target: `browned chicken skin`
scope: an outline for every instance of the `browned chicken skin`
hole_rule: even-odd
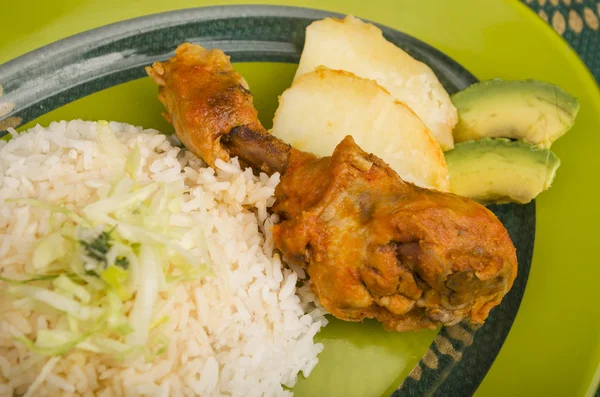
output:
[[[172,121],[178,135],[187,147],[212,166],[217,158],[225,160],[235,155],[247,164],[269,173],[280,172],[284,175],[276,191],[276,203],[273,209],[283,220],[272,229],[275,243],[288,260],[307,269],[314,291],[325,308],[339,319],[359,322],[365,318],[376,318],[387,328],[402,331],[434,327],[440,324],[451,325],[466,319],[480,324],[511,288],[517,272],[516,252],[505,228],[489,210],[469,199],[417,187],[404,181],[382,160],[361,150],[351,137],[346,137],[337,147],[331,157],[319,158],[299,151],[268,134],[258,121],[247,86],[220,50],[205,50],[199,46],[184,43],[169,61],[155,64],[147,71],[160,86],[160,98],[167,110],[167,119]]]
[[[332,156],[288,168],[276,192],[275,210],[286,220],[274,227],[274,239],[279,249],[293,262],[307,267],[315,291],[323,305],[335,316],[342,319],[359,321],[365,318],[376,318],[388,328],[401,331],[434,326],[439,323],[450,325],[469,317],[475,323],[483,323],[491,308],[498,304],[511,287],[516,274],[515,250],[505,228],[490,211],[466,198],[420,188],[405,182],[382,160],[361,150],[349,136],[337,146]]]
[[[314,158],[314,156],[300,152],[269,134],[258,121],[257,112],[252,103],[252,96],[244,79],[233,68],[228,57],[220,49],[206,50],[199,46],[185,43],[179,46],[176,51],[176,56],[165,62],[157,62],[145,69],[159,86],[159,99],[168,111],[162,114],[174,127],[178,136],[186,147],[203,159],[208,165],[213,166],[216,159],[227,161],[231,155],[239,157],[249,165],[268,173],[283,172],[287,165],[290,154],[294,152],[297,156]]]

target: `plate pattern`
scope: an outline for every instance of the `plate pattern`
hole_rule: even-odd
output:
[[[600,82],[600,0],[549,0],[521,0],[526,4],[544,20],[550,24],[558,34],[568,41],[570,45],[574,48],[586,64],[595,77],[598,82]]]

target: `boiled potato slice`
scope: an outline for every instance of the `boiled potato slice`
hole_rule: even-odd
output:
[[[416,60],[384,38],[380,29],[348,15],[344,20],[328,18],[313,23],[307,27],[305,44],[296,74],[297,78],[321,65],[334,69],[349,71],[361,77],[375,80],[397,99],[403,102],[417,114],[429,128],[444,150],[450,150],[453,146],[452,131],[458,120],[457,112],[445,90],[432,70],[425,64]]]
[[[328,156],[345,136],[351,135],[359,146],[383,159],[406,181],[414,183],[420,186],[445,191],[449,191],[449,181],[448,172],[442,150],[425,125],[408,107],[396,100],[373,80],[360,78],[351,73],[321,67],[296,79],[292,86],[281,95],[278,108],[275,115],[272,133],[301,150],[311,152],[320,156]]]

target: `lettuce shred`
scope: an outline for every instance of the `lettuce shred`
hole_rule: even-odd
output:
[[[169,341],[160,329],[169,319],[155,312],[155,304],[161,292],[169,291],[169,285],[207,276],[209,270],[205,264],[206,259],[193,255],[179,243],[185,231],[169,225],[170,216],[179,212],[182,191],[179,185],[137,180],[142,161],[141,151],[137,145],[130,151],[119,141],[107,122],[98,122],[97,127],[98,149],[111,158],[108,174],[111,189],[104,197],[76,211],[65,206],[46,203],[35,199],[22,199],[10,200],[18,205],[42,208],[53,214],[62,214],[60,222],[44,237],[38,240],[33,252],[31,267],[35,271],[21,279],[0,277],[0,281],[9,284],[0,292],[18,305],[53,311],[61,317],[53,329],[40,329],[33,340],[22,336],[15,337],[34,353],[50,356],[59,356],[76,349],[104,354],[116,359],[124,359],[141,354],[150,359],[166,350]]]

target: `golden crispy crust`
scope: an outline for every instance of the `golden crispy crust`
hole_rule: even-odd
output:
[[[481,324],[512,286],[517,272],[516,252],[506,230],[497,218],[486,208],[466,198],[417,187],[403,181],[380,159],[361,150],[349,136],[338,145],[332,156],[288,168],[276,191],[276,204],[274,210],[282,214],[286,220],[274,226],[273,234],[276,245],[288,259],[308,269],[314,291],[326,309],[338,318],[350,321],[359,321],[365,318],[377,318],[386,328],[401,331],[434,327],[438,324],[452,325],[466,318]]]
[[[174,127],[177,134],[186,147],[206,161],[212,167],[216,159],[229,160],[229,155],[221,146],[220,140],[222,135],[229,133],[235,126],[250,125],[254,128],[263,129],[257,118],[257,112],[252,103],[252,96],[244,79],[233,68],[228,57],[220,49],[206,50],[199,46],[186,43],[179,46],[174,57],[164,62],[156,62],[145,70],[159,86],[159,98],[167,110],[165,117]]]

